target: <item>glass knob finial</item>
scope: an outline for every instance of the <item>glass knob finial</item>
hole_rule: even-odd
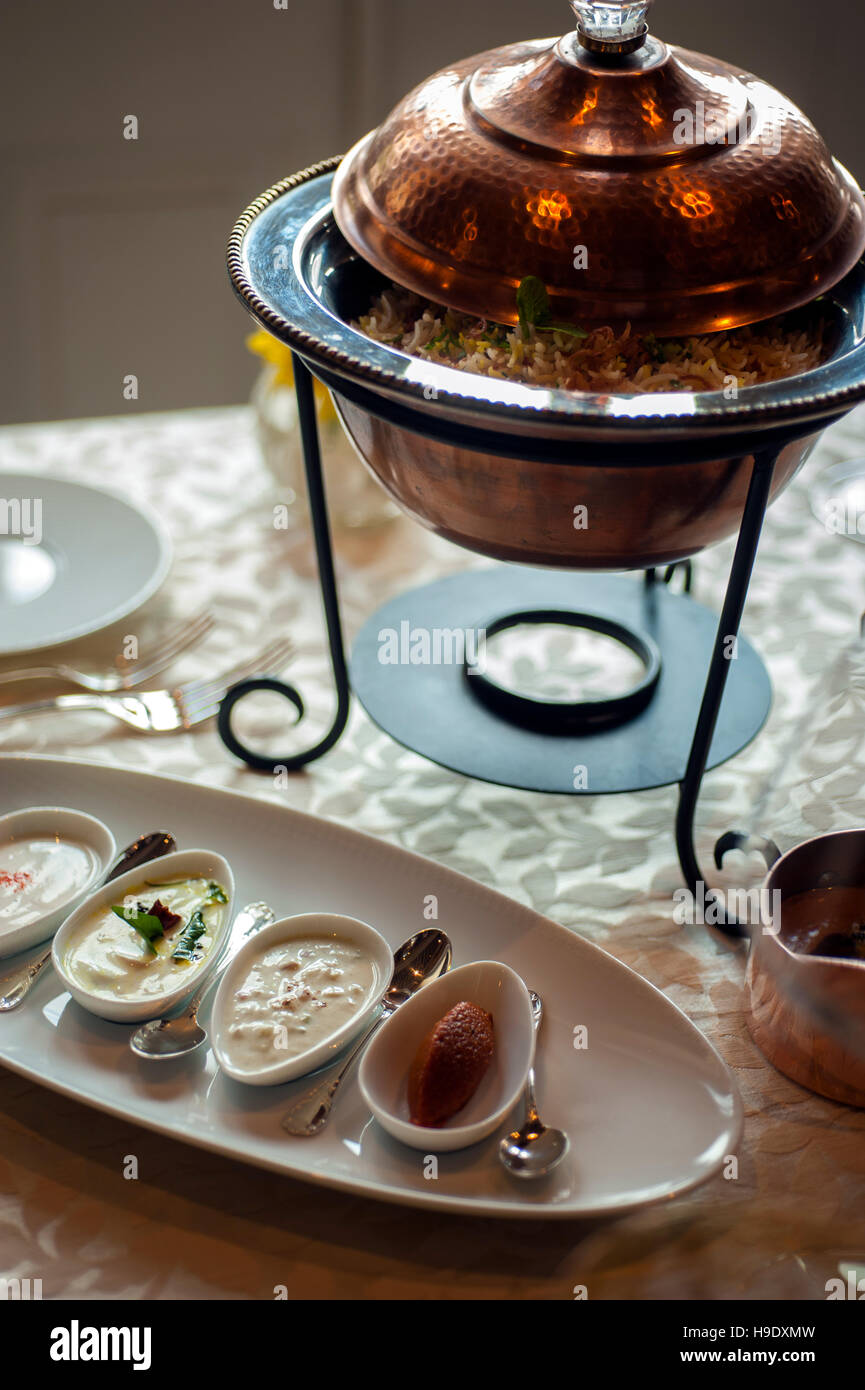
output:
[[[577,17],[580,32],[589,39],[601,44],[617,44],[638,38],[646,33],[646,17],[653,0],[627,0],[623,3],[603,3],[599,0],[571,0],[572,7]]]

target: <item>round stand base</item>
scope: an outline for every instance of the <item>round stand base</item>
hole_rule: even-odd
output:
[[[480,780],[516,788],[554,793],[593,794],[647,789],[678,782],[684,775],[718,622],[717,615],[687,595],[673,594],[663,583],[643,584],[641,577],[561,572],[500,565],[467,572],[403,593],[377,611],[362,628],[354,645],[350,666],[353,689],[372,720],[400,744],[449,769]],[[624,625],[656,643],[662,662],[660,678],[648,706],[626,723],[585,734],[549,733],[518,727],[486,707],[472,691],[459,657],[446,663],[411,664],[404,641],[397,664],[384,664],[383,634],[438,633],[483,629],[505,614],[530,609],[578,610]],[[771,705],[771,685],[764,664],[749,643],[739,637],[707,765],[714,767],[732,757],[753,739],[766,720]]]

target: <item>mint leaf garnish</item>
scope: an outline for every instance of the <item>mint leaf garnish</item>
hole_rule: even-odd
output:
[[[528,340],[530,327],[534,327],[538,331],[552,331],[566,333],[577,338],[584,338],[588,336],[587,332],[578,326],[553,321],[547,289],[538,276],[523,277],[518,288],[516,299],[520,326],[523,339]]]
[[[536,276],[523,277],[518,288],[516,299],[520,326],[524,340],[529,337],[529,327],[543,325],[551,316],[548,293],[543,282]]]
[[[578,326],[556,322],[541,325],[541,330],[553,331],[567,334],[578,339],[583,339],[589,336],[587,331]]]

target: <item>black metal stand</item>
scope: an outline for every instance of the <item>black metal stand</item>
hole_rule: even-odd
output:
[[[679,794],[675,833],[679,861],[688,887],[694,892],[704,879],[694,849],[694,823],[697,804],[731,664],[736,655],[736,642],[768,501],[775,464],[784,444],[806,431],[793,430],[754,455],[754,465],[737,544],[712,651],[702,701]],[[270,679],[251,679],[232,688],[222,702],[218,729],[229,750],[255,770],[272,772],[279,767],[294,771],[319,758],[336,744],[345,729],[349,712],[350,692],[322,470],[312,377],[304,361],[293,353],[294,372],[312,524],[336,698],[336,711],[329,731],[310,748],[278,758],[260,755],[245,747],[231,729],[231,713],[238,701],[255,689],[279,690],[293,703],[302,719],[303,703],[294,688]],[[735,936],[744,934],[740,925],[719,913],[722,929]],[[683,562],[685,592],[691,591],[691,562]],[[655,570],[645,571],[646,585],[655,583]],[[669,566],[662,577],[668,583],[677,566]],[[374,408],[380,413],[386,408],[379,397]]]
[[[553,702],[520,695],[499,684],[482,671],[477,660],[466,658],[463,663],[464,678],[470,683],[473,695],[497,715],[519,726],[545,733],[589,732],[611,727],[631,720],[649,704],[658,686],[662,668],[662,658],[656,644],[625,625],[588,613],[563,611],[556,609],[532,609],[510,613],[485,625],[485,640],[509,629],[525,625],[558,624],[595,632],[611,637],[636,655],[643,666],[644,674],[639,682],[623,695],[579,702]]]
[[[299,720],[303,718],[303,704],[297,690],[281,682],[259,678],[239,683],[230,689],[221,704],[218,719],[219,734],[229,750],[254,770],[272,773],[277,767],[294,772],[328,752],[339,740],[347,724],[350,707],[350,689],[344,645],[322,468],[312,377],[302,358],[292,355],[309,503],[325,617],[336,700],[336,707],[331,727],[321,739],[307,750],[277,758],[261,755],[245,747],[236,736],[231,725],[231,714],[237,702],[251,692],[264,689],[281,693],[298,708]]]
[[[752,475],[710,663],[702,702],[684,778],[681,782],[675,829],[678,858],[688,887],[695,893],[699,882],[705,882],[697,860],[694,844],[694,824],[698,799],[710,747],[731,663],[735,656],[740,624],[770,494],[772,477],[779,452],[777,448],[755,454]],[[740,923],[730,918],[716,901],[719,928],[736,937],[746,934]]]

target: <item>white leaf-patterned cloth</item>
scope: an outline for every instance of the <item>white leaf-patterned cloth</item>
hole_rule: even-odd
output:
[[[347,734],[334,751],[281,788],[230,759],[212,727],[164,739],[142,739],[90,716],[0,726],[0,749],[66,753],[237,788],[347,822],[469,873],[600,943],[659,987],[694,1020],[734,1069],[745,1100],[746,1126],[737,1172],[665,1207],[601,1227],[474,1223],[377,1204],[280,1179],[135,1129],[0,1070],[0,1274],[42,1277],[45,1298],[271,1298],[278,1284],[303,1298],[572,1298],[574,1285],[587,1283],[590,1297],[819,1297],[839,1258],[865,1256],[865,1115],[804,1092],[770,1068],[750,1041],[742,1017],[743,953],[673,919],[673,893],[681,884],[672,835],[676,789],[594,798],[536,795],[467,781],[398,747],[354,706]],[[306,532],[274,529],[273,508],[280,498],[256,451],[249,413],[239,409],[7,428],[0,432],[0,469],[33,470],[120,488],[157,508],[174,536],[176,555],[170,582],[144,612],[68,652],[98,667],[129,632],[145,643],[171,615],[211,605],[219,621],[206,646],[183,657],[177,676],[211,671],[286,631],[298,647],[289,673],[310,707],[310,728],[325,728],[332,708],[312,545]],[[821,465],[865,454],[865,415],[859,412],[831,431],[802,475],[770,511],[743,626],[770,666],[776,699],[768,726],[748,750],[707,778],[699,812],[698,850],[708,873],[715,838],[730,827],[794,837],[843,823],[865,823],[865,678],[851,648],[865,600],[865,548],[824,531],[810,512],[806,487]],[[375,533],[337,538],[338,570],[346,628],[350,635],[387,597],[477,561],[402,520]],[[792,728],[813,714],[776,821],[753,826],[753,806],[770,779],[778,801],[778,763]],[[717,609],[733,552],[729,542],[696,560],[696,596]],[[273,711],[263,705],[242,727],[260,738],[273,729]],[[123,1179],[124,1157],[138,1157],[139,1179]],[[730,862],[721,879],[742,883],[743,864]]]

